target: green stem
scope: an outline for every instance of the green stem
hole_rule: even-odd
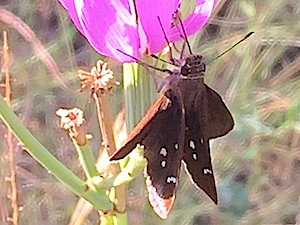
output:
[[[95,176],[99,175],[98,171],[97,171],[95,159],[92,151],[89,145],[87,144],[86,144],[83,146],[79,146],[76,141],[73,141],[73,143],[76,149],[79,156],[79,159],[85,173],[88,179],[89,179]]]
[[[85,199],[93,204],[95,208],[102,211],[106,211],[112,208],[112,204],[107,198],[105,194],[105,190],[98,191],[92,188],[86,191],[86,186],[84,181],[83,181],[67,168],[59,161],[37,140],[25,127],[20,120],[10,108],[6,104],[2,97],[0,99],[0,117],[7,126],[13,131],[15,135],[18,139],[24,146],[27,152],[33,157],[44,167],[49,171],[58,179],[77,195]]]
[[[110,189],[111,187],[115,187],[126,184],[130,183],[139,173],[144,167],[146,162],[145,158],[144,157],[144,152],[142,147],[138,147],[127,157],[128,161],[127,165],[124,167],[120,173],[107,179],[103,180],[103,179],[99,177],[99,179],[95,178],[93,184],[98,188],[106,189]]]
[[[147,70],[140,65],[136,63],[123,63],[123,80],[124,86],[125,106],[125,110],[126,130],[128,134],[136,125],[145,114],[149,107],[154,101],[157,97],[157,93],[152,91],[155,87],[152,77],[148,70]],[[128,158],[126,158],[120,162],[121,169],[125,167],[127,162]],[[145,62],[151,63],[152,57],[141,59]]]
[[[125,213],[114,213],[116,214],[112,215],[109,214],[101,216],[101,220],[100,224],[103,225],[122,225],[127,224],[127,214]]]
[[[127,132],[128,132],[133,129],[136,123],[135,118],[136,118],[137,110],[132,110],[136,108],[137,104],[135,90],[134,86],[135,87],[136,86],[135,81],[135,74],[137,74],[137,72],[138,64],[134,63],[129,64],[124,62],[123,67],[123,78],[124,86],[125,106],[125,112],[126,128]]]
[[[127,132],[130,132],[145,114],[148,109],[153,102],[153,101],[157,99],[157,92],[155,91],[155,87],[152,76],[147,69],[136,63],[123,63],[123,72],[124,92],[125,100],[126,124]],[[152,58],[148,57],[147,59],[146,57],[141,60],[152,65]],[[155,73],[155,71],[152,72]]]

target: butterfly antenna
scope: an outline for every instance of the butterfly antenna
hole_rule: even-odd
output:
[[[148,64],[142,61],[141,61],[135,57],[128,54],[119,49],[116,50],[127,56],[133,59],[141,65],[146,68],[150,68],[158,71],[165,72],[171,74],[172,74],[172,71],[168,69],[164,69],[158,68],[154,66]]]
[[[169,48],[169,57],[172,63],[174,63],[173,55],[172,53],[172,49],[170,43],[170,41],[168,39],[164,29],[162,25],[162,23],[159,16],[157,17],[163,33],[165,41],[166,41]]]
[[[160,58],[154,54],[151,54],[150,56],[157,60],[162,61],[163,62],[174,66],[174,63],[172,62],[170,62],[161,58]]]
[[[176,27],[177,30],[180,35],[181,38],[184,39],[184,37],[181,32],[180,28],[177,26],[179,18],[181,17],[181,13],[180,13],[179,9],[181,5],[181,3],[179,3],[178,7],[175,11],[172,16],[173,18],[171,24],[171,25]],[[176,52],[180,54],[180,59],[184,58],[183,57],[183,53],[185,48],[185,44],[186,42],[185,40],[182,46],[181,51],[179,51],[175,45],[175,43],[173,43],[173,46]]]
[[[253,33],[254,35],[254,32],[252,31],[250,32],[242,39],[236,43],[228,49],[212,60],[205,64],[209,64],[222,56],[238,45],[242,42],[249,38]]]
[[[191,48],[190,43],[188,41],[187,35],[185,29],[183,25],[183,23],[180,16],[178,16],[178,18],[180,22],[181,27],[183,34],[186,45],[187,43],[188,49],[190,54],[193,54]]]

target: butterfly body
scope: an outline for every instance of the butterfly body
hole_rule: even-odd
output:
[[[145,148],[145,156],[147,163],[144,174],[145,174],[147,188],[149,193],[149,200],[155,211],[161,218],[166,219],[173,205],[175,197],[176,188],[178,184],[181,162],[184,162],[187,170],[196,186],[200,188],[217,204],[217,195],[210,155],[209,140],[226,134],[233,128],[234,124],[233,119],[229,111],[218,94],[204,83],[204,79],[205,65],[202,61],[202,56],[192,55],[186,58],[180,67],[167,77],[165,84],[165,91],[155,103],[150,108],[146,114],[129,135],[128,139],[124,145],[111,157],[111,161],[123,158],[135,148],[137,144],[142,144]]]

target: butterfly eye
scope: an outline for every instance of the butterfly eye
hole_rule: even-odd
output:
[[[190,66],[189,64],[185,64],[181,69],[181,74],[184,76],[188,76],[189,75],[191,71]]]
[[[203,76],[205,71],[205,65],[202,61],[202,56],[196,55],[194,56],[188,57],[185,62],[185,66],[184,64],[181,69],[181,73],[183,76],[190,77],[196,77]]]

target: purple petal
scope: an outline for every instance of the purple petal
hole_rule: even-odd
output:
[[[193,34],[196,32],[205,25],[211,15],[214,6],[215,0],[198,0],[195,8],[193,12],[183,21],[183,25],[188,36],[189,35]],[[168,38],[173,42],[182,39],[180,36],[176,27],[174,27],[168,31]]]
[[[141,23],[141,25],[147,37],[148,43],[148,52],[152,53],[156,53],[162,50],[162,48],[166,45],[166,41],[163,34],[161,26],[159,23],[158,17],[160,18],[163,28],[166,31],[170,29],[172,19],[172,15],[178,7],[179,0],[136,0],[137,13]]]
[[[66,6],[73,21],[77,27],[87,39],[96,51],[97,51],[101,54],[114,58],[121,62],[129,62],[136,61],[120,52],[120,51],[124,52],[136,58],[140,58],[142,52],[145,51],[145,46],[141,46],[140,40],[134,13],[130,13],[130,8],[128,0],[103,0],[99,1],[91,0],[73,0],[73,4],[71,0],[61,0],[62,4]]]

